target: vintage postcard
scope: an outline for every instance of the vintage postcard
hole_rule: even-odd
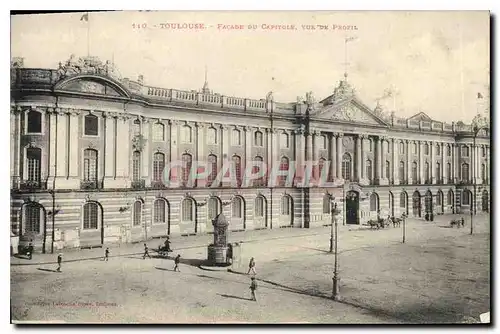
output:
[[[490,262],[491,153],[490,130],[490,13],[486,11],[422,12],[233,11],[219,12],[130,11],[11,15],[10,189],[11,323],[150,323],[213,324],[228,323],[399,324],[488,323],[491,299]]]

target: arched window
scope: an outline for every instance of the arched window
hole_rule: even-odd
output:
[[[461,167],[462,179],[462,181],[467,182],[469,181],[469,165],[467,163],[463,163]]]
[[[139,200],[138,200],[134,202],[133,211],[133,226],[139,226],[141,225],[142,217],[142,202]]]
[[[195,211],[194,201],[190,198],[185,198],[182,202],[181,207],[182,205],[182,208],[181,213],[182,211],[181,220],[184,222],[189,222],[194,221],[195,214],[194,209]]]
[[[436,143],[436,155],[441,155],[441,145],[438,143]]]
[[[443,195],[442,191],[439,190],[437,193],[436,201],[436,205],[439,206],[443,205],[442,204]]]
[[[241,159],[239,156],[235,155],[232,158],[232,160],[234,164],[235,171],[237,184],[238,187],[241,186],[242,177],[241,172]]]
[[[182,156],[182,174],[181,172],[183,186],[187,186],[191,170],[192,164],[192,157],[189,153],[184,153]]]
[[[289,148],[289,135],[286,133],[282,133],[280,137],[281,145],[282,148]]]
[[[281,160],[279,170],[282,171],[288,171],[289,167],[289,159],[286,157],[282,157]],[[287,177],[286,175],[280,175],[278,178],[278,186],[285,186]]]
[[[486,177],[486,168],[485,164],[481,164],[481,178],[484,184]]]
[[[254,165],[252,168],[252,174],[264,174],[265,172],[263,164],[263,158],[257,155],[254,159]],[[253,180],[253,184],[256,186],[263,186],[265,185],[265,181],[264,176],[258,178]]]
[[[366,160],[366,175],[368,180],[371,181],[373,180],[373,173],[371,160]]]
[[[412,178],[414,183],[417,183],[418,179],[418,166],[416,162],[413,162],[412,167]]]
[[[96,181],[98,177],[97,178],[98,155],[97,151],[92,149],[85,149],[84,154],[84,177],[83,175],[84,181]]]
[[[240,130],[236,129],[233,129],[232,132],[232,144],[235,146],[240,146],[241,144],[241,134]]]
[[[141,165],[141,154],[139,151],[135,151],[133,152],[132,167],[132,177],[133,181],[139,181],[141,178],[141,173],[140,169]]]
[[[27,174],[25,177],[26,181],[39,182],[41,178],[41,148],[28,148],[26,151],[26,162]]]
[[[40,234],[41,230],[41,211],[42,209],[40,205],[36,203],[29,203],[24,206],[24,234]]]
[[[347,153],[346,152],[343,156],[342,161],[342,178],[345,180],[351,180],[351,173],[352,163],[351,156]]]
[[[462,156],[464,157],[468,157],[469,155],[469,147],[467,145],[463,145],[462,148]]]
[[[453,194],[452,190],[449,190],[447,194],[447,205],[452,205],[453,203]]]
[[[290,196],[288,195],[284,195],[281,199],[281,215],[285,215],[286,216],[291,215],[292,207],[292,200]]]
[[[213,145],[217,144],[217,129],[213,127],[211,127],[207,129],[207,140],[208,144]]]
[[[154,201],[154,223],[164,223],[167,221],[166,218],[166,201],[163,199],[159,198]]]
[[[263,196],[257,196],[255,200],[255,217],[264,217],[265,211],[265,200]]]
[[[388,161],[386,161],[385,166],[385,176],[387,179],[391,179],[392,178],[391,175],[392,177],[390,162]]]
[[[415,156],[418,152],[418,145],[417,143],[413,143],[413,153]]]
[[[436,167],[435,176],[438,182],[441,182],[441,166],[439,162],[436,162]]]
[[[451,145],[447,145],[447,156],[451,156],[452,150],[452,149]]]
[[[404,149],[404,144],[405,143],[401,142],[399,144],[399,152],[400,154],[404,154],[405,150]]]
[[[372,193],[370,196],[370,211],[378,211],[378,195],[376,193]]]
[[[98,136],[99,125],[98,124],[98,117],[94,115],[90,114],[89,114],[84,117],[84,134],[87,136]]]
[[[466,190],[462,192],[462,205],[470,205],[470,192]]]
[[[209,185],[211,185],[214,180],[216,179],[218,170],[217,165],[217,158],[215,155],[211,154],[208,157],[207,161],[208,163],[208,168],[210,172],[207,178],[208,184]]]
[[[191,143],[192,141],[192,130],[190,126],[186,124],[187,125],[182,126],[181,131],[181,142],[184,143]]]
[[[453,180],[452,179],[452,174],[451,163],[447,163],[447,176],[449,181]]]
[[[162,181],[163,173],[165,165],[165,156],[162,152],[158,152],[154,154],[153,163],[153,180],[156,182],[160,182]]]
[[[133,135],[136,136],[140,135],[141,133],[141,123],[139,119],[135,119],[133,123]]]
[[[220,200],[216,197],[210,197],[208,201],[208,217],[210,221],[211,221],[217,217],[217,216],[221,211],[221,205]]]
[[[39,112],[34,110],[30,110],[27,114],[27,132],[30,133],[42,133],[42,114]]]
[[[331,199],[330,195],[326,194],[325,194],[323,198],[323,214],[330,214],[331,210]]]
[[[400,161],[399,166],[399,178],[401,181],[405,181],[406,180],[405,167],[405,163],[402,161]]]
[[[263,133],[259,131],[256,131],[254,135],[254,145],[260,147],[264,146],[263,145]]]
[[[425,154],[424,152],[425,155],[429,155],[429,144],[427,143],[425,143],[424,150]]]
[[[158,142],[162,142],[165,140],[164,125],[161,123],[155,123],[153,126],[153,140]]]
[[[235,218],[243,218],[244,214],[244,208],[243,201],[241,197],[236,196],[236,197],[233,198],[232,205],[232,217]]]
[[[400,194],[400,208],[406,208],[407,204],[407,193],[404,191],[403,190]]]
[[[370,139],[369,142],[369,152],[373,152],[373,140]]]
[[[84,205],[83,210],[83,229],[87,230],[90,229],[98,229],[99,225],[98,223],[99,208],[98,204],[93,202],[89,202]]]
[[[430,174],[429,163],[427,162],[425,162],[424,167],[424,175],[425,183],[429,183],[430,181]]]

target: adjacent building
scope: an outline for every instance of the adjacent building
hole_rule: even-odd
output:
[[[271,229],[284,227],[305,228],[330,224],[332,200],[338,203],[345,224],[362,224],[379,216],[399,216],[403,214],[424,219],[437,214],[490,210],[490,147],[489,122],[479,115],[474,126],[460,122],[449,124],[432,119],[423,112],[406,119],[386,114],[379,105],[373,110],[359,99],[345,76],[331,95],[317,102],[311,92],[291,103],[277,103],[271,93],[259,100],[221,95],[210,92],[207,81],[200,91],[186,91],[147,86],[142,75],[136,80],[120,78],[113,64],[91,57],[76,59],[72,57],[55,69],[24,68],[22,59],[15,59],[11,65],[11,235],[18,236],[22,245],[32,239],[37,251],[49,252],[57,249],[94,247],[109,243],[127,243],[171,235],[188,235],[212,231],[211,220],[222,211],[229,220],[231,230]],[[273,187],[268,186],[268,175],[249,184],[238,181],[237,186],[217,183],[216,176],[226,160],[236,165],[237,179],[253,160],[287,171],[291,163],[318,162],[313,175],[325,173],[329,186],[286,186],[282,179]],[[187,185],[185,176],[193,161],[207,161],[211,169],[208,178]],[[170,188],[163,181],[163,168],[171,161],[182,161],[184,167],[171,175],[181,182],[179,187]]]

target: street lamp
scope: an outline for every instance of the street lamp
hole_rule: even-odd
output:
[[[338,272],[338,215],[340,214],[340,210],[336,208],[338,207],[336,202],[332,207],[332,220],[334,221],[334,225],[332,221],[332,232],[335,225],[334,233],[335,231],[334,240],[335,240],[334,247],[335,251],[334,252],[334,266],[333,279],[332,277],[333,283],[332,296],[333,300],[338,300],[339,294],[339,284],[340,278]],[[332,241],[333,239],[333,232],[332,234]]]
[[[402,243],[405,243],[405,236],[406,224],[406,220],[407,216],[405,212],[404,212],[402,216],[403,220],[403,230]]]

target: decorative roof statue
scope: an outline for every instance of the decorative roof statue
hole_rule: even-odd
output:
[[[306,93],[306,103],[309,105],[313,105],[315,103],[315,99],[312,91]]]
[[[266,100],[269,101],[273,101],[273,93],[271,90],[266,96]]]
[[[347,73],[345,73],[344,76],[344,80],[340,81],[338,86],[334,89],[334,92],[331,98],[330,103],[334,103],[341,100],[351,98],[354,96],[354,90],[352,86],[348,83],[347,78]]]
[[[119,79],[117,72],[113,64],[109,60],[104,63],[96,57],[91,56],[78,58],[76,61],[75,56],[73,53],[65,63],[59,62],[59,66],[57,70],[60,79],[68,76],[80,74],[97,74],[111,76]]]
[[[374,114],[379,117],[382,117],[383,113],[383,109],[381,105],[379,100],[377,100],[377,104],[374,110]]]
[[[483,128],[490,128],[490,118],[485,115],[478,113],[473,119],[471,123],[472,127]]]

